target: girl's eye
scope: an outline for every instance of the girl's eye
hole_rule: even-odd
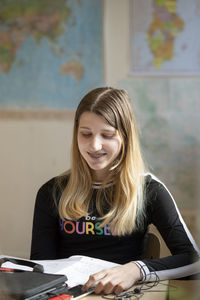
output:
[[[84,138],[88,138],[92,136],[92,133],[88,132],[89,133],[85,132],[80,132],[80,133]],[[112,139],[114,135],[115,134],[102,134],[102,137],[105,139]]]
[[[81,135],[84,137],[86,137],[86,138],[91,136],[91,133],[83,133],[82,131]]]
[[[102,134],[103,138],[108,139],[112,139],[114,135],[103,135]]]

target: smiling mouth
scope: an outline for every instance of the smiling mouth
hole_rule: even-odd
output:
[[[106,155],[106,153],[95,153],[97,154],[88,152],[88,154],[91,158],[96,159],[98,159]]]

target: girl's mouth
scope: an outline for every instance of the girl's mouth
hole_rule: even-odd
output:
[[[88,152],[88,154],[91,158],[96,159],[98,159],[106,155],[106,153],[92,153]]]

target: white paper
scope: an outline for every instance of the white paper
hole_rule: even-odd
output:
[[[71,287],[80,284],[85,284],[88,279],[90,275],[98,272],[104,269],[113,267],[118,265],[118,264],[99,259],[89,257],[85,256],[80,256],[76,255],[66,259],[50,260],[34,260],[34,262],[41,264],[44,268],[44,272],[47,273],[66,275],[68,279],[67,283]],[[6,267],[26,270],[30,270],[32,268],[12,264],[12,263],[7,262],[3,264],[3,267]],[[0,258],[5,256],[1,255]]]
[[[116,266],[119,265],[114,263],[85,256],[71,256],[70,258],[50,261],[36,261],[36,262],[41,264],[44,266],[44,270],[46,273],[63,274],[67,276],[68,280],[68,285],[72,287],[79,284],[83,284],[86,283],[90,275],[98,272],[104,269]]]

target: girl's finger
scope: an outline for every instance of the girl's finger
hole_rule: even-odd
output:
[[[104,278],[106,275],[106,271],[102,270],[104,271],[101,271],[97,273],[90,275],[89,279],[88,280],[85,284],[82,289],[84,291],[93,286],[100,280]]]

